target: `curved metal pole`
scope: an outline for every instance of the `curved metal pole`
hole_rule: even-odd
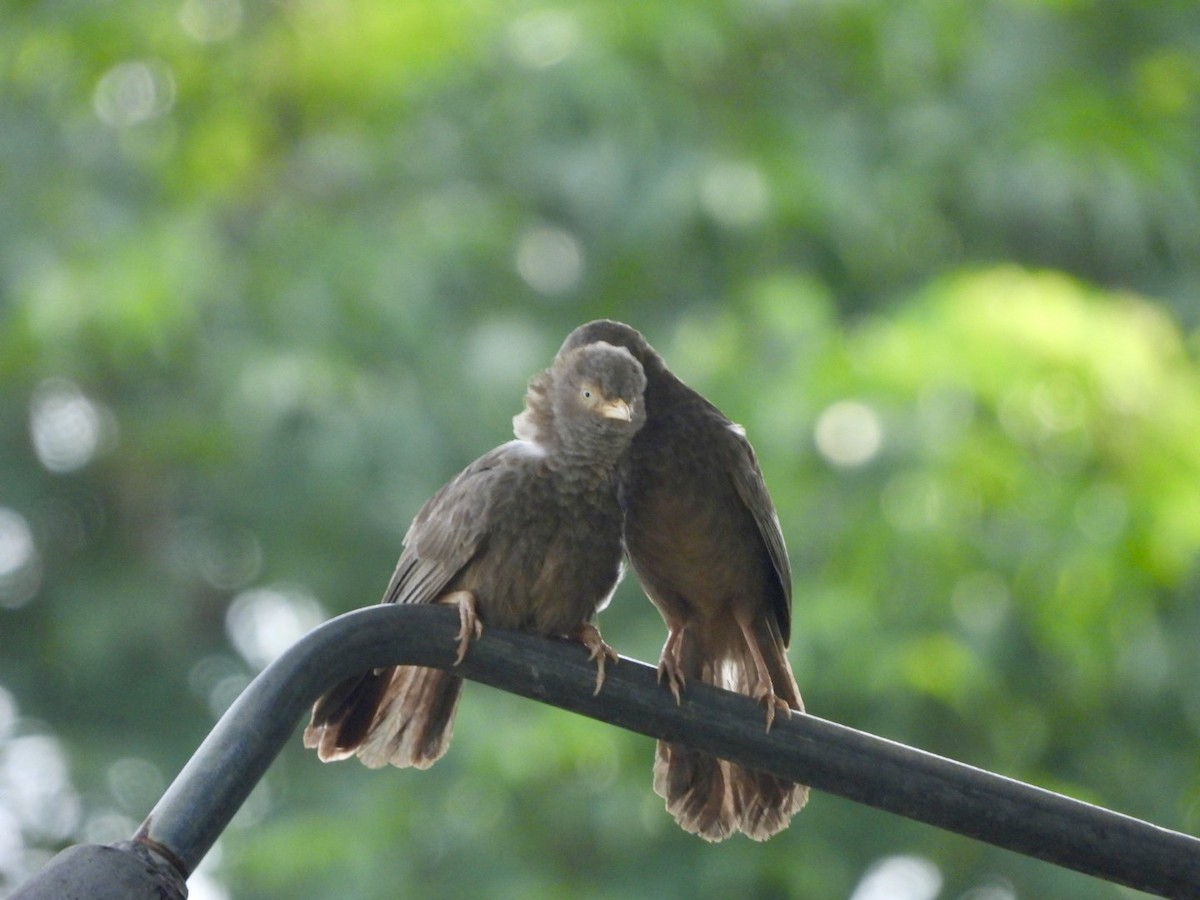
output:
[[[229,707],[148,815],[133,838],[171,860],[186,876],[192,873],[296,730],[297,723],[322,693],[345,678],[373,668],[401,662],[447,668],[453,665],[457,617],[449,607],[427,606],[377,605],[338,616],[308,633],[262,671]],[[479,656],[477,641],[468,656]]]
[[[655,668],[624,658],[609,669],[602,693],[593,697],[594,668],[580,645],[488,628],[456,670],[462,676],[657,738],[674,741],[841,796],[1124,885],[1170,897],[1200,896],[1200,840],[1095,806],[805,714],[777,720],[769,734],[763,731],[761,707],[749,698],[700,684],[689,684],[680,705],[657,682]],[[135,838],[173,861],[185,876],[195,869],[319,695],[341,679],[373,667],[401,663],[451,668],[459,618],[448,607],[380,605],[345,614],[315,629],[259,675],[228,710],[148,816]]]

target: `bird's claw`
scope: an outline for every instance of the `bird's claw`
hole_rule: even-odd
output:
[[[589,660],[596,662],[597,666],[596,682],[593,696],[598,695],[604,683],[606,661],[610,660],[615,664],[619,661],[619,655],[611,646],[604,642],[598,629],[592,623],[582,623],[571,635],[572,639],[580,641],[589,651]]]
[[[782,711],[785,718],[790,718],[792,710],[788,703],[773,691],[771,685],[760,685],[753,695],[755,700],[765,707],[765,730],[769,733],[775,718],[776,710]]]
[[[681,693],[686,684],[686,679],[677,662],[664,656],[657,667],[658,683],[661,684],[665,678],[669,689],[676,701],[677,705],[681,705]]]
[[[456,636],[457,650],[454,666],[458,665],[463,661],[472,641],[482,636],[483,630],[482,623],[477,614],[475,595],[469,591],[456,591],[441,598],[438,602],[455,604],[458,608],[460,620],[460,627]]]
[[[777,709],[782,710],[788,719],[791,714],[791,706],[775,692],[769,670],[763,657],[753,625],[746,610],[742,608],[734,611],[735,618],[744,638],[748,649],[753,659],[756,675],[754,689],[749,693],[757,702],[764,705],[766,710],[765,729],[768,733],[774,721]]]
[[[657,671],[659,685],[666,679],[668,687],[676,701],[677,705],[681,705],[681,693],[686,684],[686,680],[680,660],[682,639],[687,627],[686,624],[679,628],[669,627],[667,640],[663,648]]]

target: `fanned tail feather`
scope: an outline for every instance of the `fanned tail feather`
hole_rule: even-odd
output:
[[[447,751],[452,736],[454,719],[463,683],[461,678],[440,670],[421,667],[399,666],[360,676],[341,683],[316,702],[310,723],[304,733],[304,746],[317,749],[321,761],[341,760],[357,755],[367,767],[378,768],[389,764],[399,767],[428,768]]]
[[[769,774],[751,769],[679,745],[659,741],[654,768],[654,790],[666,800],[666,807],[683,829],[711,842],[721,841],[737,830],[760,842],[786,828],[793,816],[808,800],[808,787]],[[697,680],[748,695],[752,694],[756,669],[750,650],[739,640],[736,646],[702,652],[694,641],[687,643],[680,663],[687,681]],[[758,642],[772,680],[774,692],[793,709],[803,711],[803,704],[774,619],[763,619],[756,627]]]
[[[683,829],[711,842],[722,841],[737,829],[733,799],[728,789],[728,763],[682,745],[659,741],[656,748],[653,785],[656,793],[666,801],[666,808]]]
[[[729,763],[677,743],[658,741],[656,748],[653,779],[654,790],[666,801],[666,808],[682,829],[711,842],[721,841],[737,830],[738,823],[729,781]],[[682,639],[678,670],[688,683],[699,681],[720,685],[720,665],[704,654],[699,644],[688,635]]]
[[[762,772],[730,763],[730,784],[740,831],[755,840],[763,841],[787,827],[793,815],[806,805],[809,791],[806,786]],[[784,701],[790,709],[803,712],[804,705],[787,657],[777,623],[773,617],[763,617],[754,624],[756,640],[765,661],[775,695]],[[749,649],[742,645],[732,668],[735,674],[733,688],[741,693],[750,693],[755,667]]]

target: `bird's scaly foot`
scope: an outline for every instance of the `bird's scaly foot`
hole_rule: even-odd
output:
[[[593,624],[584,622],[580,624],[570,635],[571,639],[581,642],[589,651],[589,659],[597,662],[597,673],[595,690],[593,695],[598,695],[603,685],[605,678],[605,668],[606,660],[611,660],[615,665],[619,658],[618,654],[611,646],[604,642],[598,629]]]
[[[785,718],[790,718],[792,709],[784,699],[774,693],[772,683],[768,679],[765,683],[759,682],[751,695],[757,702],[765,706],[765,730],[769,733],[775,718],[776,710],[782,711]]]
[[[465,657],[471,643],[475,639],[479,638],[483,632],[483,627],[477,613],[475,596],[472,592],[464,590],[458,590],[440,597],[437,602],[457,605],[460,618],[460,628],[456,637],[458,648],[454,665],[459,665]]]
[[[665,677],[669,689],[675,698],[677,705],[681,704],[681,693],[686,684],[686,679],[683,672],[680,660],[682,639],[687,625],[680,628],[670,628],[667,640],[664,645],[657,668],[658,678],[658,683],[662,683]]]
[[[787,702],[774,692],[773,684],[753,627],[751,615],[743,608],[737,608],[734,614],[755,666],[755,686],[749,695],[766,708],[765,729],[768,733],[774,721],[777,709],[783,710],[786,717],[790,717],[791,709]]]

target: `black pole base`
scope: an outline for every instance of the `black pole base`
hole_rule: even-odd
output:
[[[187,890],[183,877],[171,864],[143,844],[129,842],[113,845],[82,844],[72,846],[60,852],[32,879],[11,895],[10,900],[186,900]]]

